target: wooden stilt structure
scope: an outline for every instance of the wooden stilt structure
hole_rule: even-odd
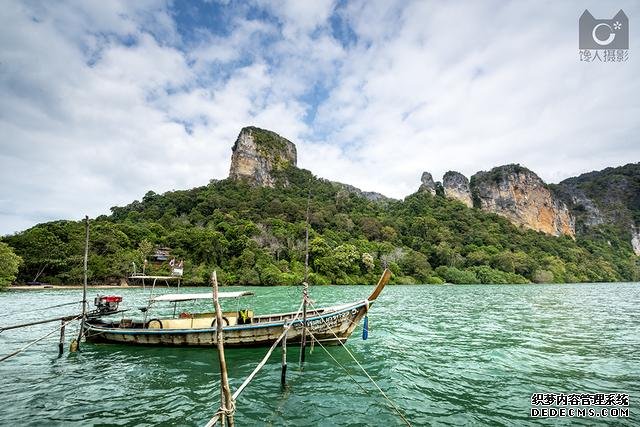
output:
[[[86,319],[87,297],[87,285],[88,263],[89,232],[89,220],[88,216],[85,216],[85,241],[84,262],[83,267],[84,273],[83,288],[82,311],[82,318],[80,326],[79,333],[77,341],[77,349],[80,350],[80,345],[82,337],[84,333],[84,327]]]

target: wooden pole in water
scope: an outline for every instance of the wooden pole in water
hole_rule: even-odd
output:
[[[300,365],[304,363],[305,359],[306,337],[307,306],[308,296],[308,275],[309,253],[309,217],[310,207],[311,189],[309,188],[308,198],[307,202],[306,219],[305,242],[305,269],[303,287],[303,325],[301,342]]]
[[[287,360],[287,336],[285,335],[282,342],[282,360],[281,381],[281,385],[284,387],[286,383]]]
[[[214,271],[212,275],[213,294],[213,298],[216,314],[216,339],[220,366],[221,378],[221,387],[222,391],[221,408],[223,412],[221,418],[221,423],[224,427],[225,421],[229,427],[234,427],[234,418],[232,413],[226,416],[226,411],[233,409],[233,403],[228,380],[226,361],[224,352],[223,331],[223,320],[222,311],[219,303],[218,290],[218,285],[216,272]]]
[[[307,311],[307,300],[308,290],[307,292],[308,285],[306,281],[304,282],[303,299],[303,326],[301,342],[300,362],[301,366],[305,362],[306,344],[306,335],[307,329],[306,331]]]
[[[63,354],[64,350],[65,328],[66,325],[64,320],[61,320],[60,336],[59,343],[59,356],[60,358]]]
[[[82,311],[82,318],[77,341],[77,349],[80,350],[81,339],[83,335],[84,331],[84,326],[86,318],[87,294],[87,283],[88,257],[89,235],[89,217],[85,215],[85,239],[84,262],[83,267],[84,273],[83,288]]]

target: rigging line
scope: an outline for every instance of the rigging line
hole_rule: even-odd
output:
[[[339,367],[341,367],[349,377],[349,378],[353,380],[355,384],[363,390],[365,394],[370,395],[370,392],[363,387],[353,376],[348,369],[337,360],[315,336],[310,330],[306,331],[310,334],[314,341],[318,343],[321,347]]]
[[[296,315],[291,322],[286,325],[283,332],[277,340],[276,340],[260,363],[256,367],[253,372],[249,375],[237,390],[233,394],[231,399],[235,401],[236,399],[257,373],[264,365],[275,348],[280,341],[289,330],[294,323],[295,323],[301,312],[303,304],[301,304]]]
[[[80,318],[82,316],[78,316],[68,321],[61,324],[62,325],[43,336],[31,342],[25,346],[15,351],[0,358],[0,363],[10,358],[15,356],[40,341],[41,341],[56,332],[57,332],[68,324]]]
[[[285,326],[283,332],[267,352],[265,356],[252,372],[232,395],[232,401],[233,409],[235,412],[235,402],[237,398],[264,365],[281,339],[287,334],[290,328],[300,315],[303,304],[302,302],[296,314],[296,315],[290,323]],[[219,421],[222,408],[219,408],[218,412],[214,415],[206,425],[206,427],[210,427],[215,425]]]
[[[373,379],[348,348],[341,341],[330,326],[328,324],[325,319],[321,317],[321,319],[336,338],[340,344],[347,352],[378,390],[389,403],[407,425],[411,427],[411,424],[397,406],[387,395],[379,386],[375,380]],[[313,309],[316,307],[310,302]]]
[[[50,309],[70,305],[82,303],[82,301],[74,301],[76,302],[72,302],[60,304],[42,308],[38,308],[19,312],[13,312],[5,314],[0,315],[0,318],[10,316],[14,316],[32,312]]]

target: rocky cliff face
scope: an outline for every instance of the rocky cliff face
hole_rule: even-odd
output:
[[[634,227],[632,230],[632,237],[631,242],[633,250],[636,255],[640,256],[640,229]]]
[[[573,218],[564,202],[554,195],[545,183],[533,172],[518,165],[508,165],[495,168],[488,172],[479,172],[471,177],[471,189],[476,206],[486,211],[492,212],[507,218],[515,224],[556,236],[563,235],[575,236],[575,226]]]
[[[423,172],[422,176],[421,177],[421,185],[419,189],[419,191],[427,192],[432,194],[433,195],[437,194],[436,193],[436,185],[433,179],[431,174],[428,172]]]
[[[254,127],[247,127],[242,129],[232,149],[232,157],[229,178],[233,180],[243,180],[257,186],[274,187],[278,184],[287,186],[286,178],[276,176],[278,172],[288,167],[297,165],[297,152],[294,144],[274,132]]]
[[[443,178],[443,186],[445,197],[451,198],[459,201],[469,207],[473,206],[472,197],[468,179],[463,175],[461,173],[453,171],[448,171]]]
[[[588,234],[598,226],[603,224],[611,226],[618,230],[621,237],[628,240],[636,255],[640,255],[640,163],[633,164],[586,173],[576,177],[569,178],[552,187],[555,193],[565,202],[576,219],[576,228],[579,234]]]
[[[351,194],[355,194],[368,200],[376,202],[386,202],[396,200],[388,197],[380,193],[374,192],[364,191],[356,187],[351,185],[333,181],[330,181],[335,187],[339,189],[338,197],[345,195]]]

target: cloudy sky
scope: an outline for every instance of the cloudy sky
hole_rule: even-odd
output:
[[[232,144],[242,126],[253,125],[274,130],[298,144],[299,165],[323,177],[400,198],[417,190],[422,171],[430,171],[437,180],[449,169],[469,174],[505,163],[522,163],[551,183],[590,170],[640,161],[640,98],[639,35],[640,3],[633,1],[468,1],[367,1],[301,0],[232,2],[78,0],[74,1],[3,1],[0,19],[0,234],[12,233],[43,221],[109,213],[109,208],[139,199],[149,190],[160,192],[202,185],[227,176]],[[620,8],[630,17],[630,58],[624,63],[579,62],[577,21],[586,7],[597,18],[612,18]]]

